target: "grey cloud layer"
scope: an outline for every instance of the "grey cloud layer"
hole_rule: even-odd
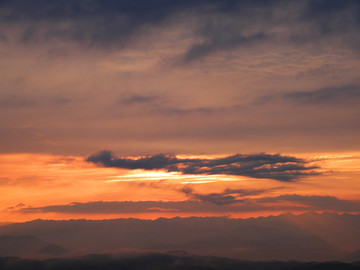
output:
[[[245,189],[227,189],[221,193],[200,194],[196,192],[190,187],[185,187],[179,191],[187,195],[191,199],[198,200],[204,202],[209,202],[216,205],[228,205],[237,203],[241,203],[247,201],[243,198],[245,197],[254,195],[258,195],[274,189],[243,190]]]
[[[265,197],[258,200],[259,203],[264,203],[291,202],[300,203],[308,206],[314,209],[324,209],[338,211],[359,211],[360,203],[352,201],[339,199],[333,196],[319,196],[315,195],[309,196],[305,196],[294,194],[287,194],[274,197]]]
[[[213,53],[228,50],[239,47],[246,47],[276,42],[297,45],[311,44],[322,46],[323,39],[329,38],[346,47],[357,49],[359,44],[359,40],[352,38],[359,34],[360,16],[360,2],[355,0],[330,1],[306,0],[308,1],[293,0],[289,1],[279,0],[200,0],[196,1],[178,0],[170,1],[160,0],[108,1],[94,0],[68,1],[19,0],[15,1],[2,1],[0,5],[1,15],[0,19],[3,24],[9,26],[23,26],[20,41],[25,42],[35,42],[52,39],[71,40],[91,47],[114,46],[119,47],[126,46],[136,34],[142,35],[150,29],[173,23],[193,22],[191,28],[198,41],[192,43],[180,58],[182,62],[190,62],[207,56]],[[4,39],[8,40],[4,33]]]
[[[269,95],[258,98],[248,104],[240,105],[232,105],[225,107],[201,107],[188,109],[184,109],[163,105],[166,104],[166,100],[156,96],[133,94],[121,99],[120,103],[127,106],[140,105],[148,109],[145,113],[155,113],[164,114],[168,116],[175,115],[184,115],[197,113],[208,114],[206,115],[212,114],[229,113],[238,112],[247,108],[253,105],[259,106],[270,103],[278,99],[286,101],[286,105],[290,101],[298,105],[328,105],[332,106],[335,105],[339,106],[356,105],[360,103],[360,85],[355,84],[353,85],[343,85],[309,90],[290,92],[292,93],[283,93],[276,95]]]
[[[250,208],[254,207],[254,210],[260,207],[260,206],[267,210],[273,208],[270,206],[266,206],[267,203],[295,203],[302,204],[294,207],[296,208],[302,209],[321,210],[344,211],[359,211],[360,202],[358,201],[343,200],[333,196],[287,194],[272,197],[264,196],[260,198],[252,199],[246,196],[257,195],[267,192],[273,189],[263,190],[234,190],[228,189],[220,193],[200,194],[195,192],[192,188],[188,187],[180,190],[192,199],[207,203],[211,203],[219,206],[230,205],[241,205],[242,207],[247,206]],[[285,208],[292,209],[292,206],[284,206]]]
[[[261,105],[268,104],[278,99],[281,99],[285,101],[290,101],[298,105],[329,105],[346,106],[351,104],[355,105],[359,104],[360,98],[360,85],[354,84],[356,85],[343,85],[310,90],[291,92],[293,93],[283,93],[276,95],[270,95],[261,97],[256,100],[253,104],[257,105]]]
[[[202,195],[196,194],[194,200],[169,202],[155,201],[112,201],[108,202],[104,201],[99,201],[83,203],[75,202],[63,205],[53,205],[41,207],[23,207],[7,211],[12,211],[28,213],[46,212],[63,213],[149,213],[159,212],[189,213],[202,212],[213,213],[264,211],[278,210],[287,211],[297,210],[302,211],[307,210],[330,211],[359,212],[360,207],[360,203],[356,201],[342,200],[332,196],[306,196],[294,194],[289,194],[272,197],[265,197],[253,199],[247,198],[240,200],[236,200],[231,196],[225,195],[221,193],[215,193]],[[278,207],[272,203],[279,203]],[[289,205],[289,203],[297,203],[293,205]]]
[[[132,169],[157,170],[162,169],[171,172],[179,172],[183,174],[197,174],[214,175],[212,174],[246,176],[256,178],[267,178],[282,181],[291,181],[304,176],[319,174],[314,170],[319,168],[315,166],[309,166],[307,161],[294,157],[275,154],[274,155],[261,153],[262,154],[246,155],[239,154],[222,158],[210,159],[185,159],[170,155],[158,154],[158,155],[142,157],[137,159],[127,158],[117,158],[109,151],[103,151],[87,158],[87,161],[106,167],[111,167],[134,170]]]
[[[350,86],[331,87],[323,88],[312,91],[306,91],[284,94],[283,97],[287,99],[290,99],[299,103],[306,104],[328,104],[332,105],[337,104],[343,104],[343,103],[347,104],[360,101],[360,85],[348,85]]]

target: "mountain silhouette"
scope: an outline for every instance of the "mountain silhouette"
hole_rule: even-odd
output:
[[[126,250],[153,251],[165,252],[171,250],[179,250],[199,255],[224,256],[240,259],[259,260],[298,260],[305,261],[314,260],[319,261],[334,260],[345,257],[345,255],[358,250],[360,241],[360,215],[322,213],[324,214],[309,213],[300,215],[287,214],[283,215],[245,219],[232,219],[220,217],[160,218],[156,220],[126,219],[104,220],[70,220],[66,221],[36,220],[29,222],[6,225],[0,227],[0,234],[15,235],[32,235],[49,243],[56,243],[69,250],[87,253],[103,253]],[[46,252],[56,248],[49,248],[42,250]]]
[[[49,243],[38,238],[30,235],[22,235],[16,236],[7,235],[0,236],[0,257],[10,256],[31,257],[41,255],[49,255],[53,256],[62,254],[66,251],[61,247],[54,244],[49,244]]]

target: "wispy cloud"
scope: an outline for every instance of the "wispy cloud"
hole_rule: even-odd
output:
[[[341,105],[358,104],[360,100],[360,85],[353,84],[355,85],[343,85],[330,87],[326,87],[317,89],[282,93],[271,95],[264,96],[257,99],[253,104],[257,105],[261,105],[268,104],[274,101],[279,100],[289,102],[289,101],[297,105],[327,105],[331,106],[336,105]]]
[[[264,41],[269,38],[266,34],[262,33],[257,33],[247,36],[237,35],[228,37],[218,36],[214,36],[200,44],[194,44],[185,54],[182,59],[184,63],[188,63],[198,59],[202,59],[209,55],[220,51],[229,50],[239,47],[245,47],[250,46],[259,42]]]
[[[360,98],[360,85],[347,85],[349,86],[330,87],[318,89],[311,91],[300,91],[292,93],[283,94],[283,98],[291,100],[298,103],[305,104],[328,104],[332,105],[337,104],[348,104],[354,102],[359,102]]]
[[[123,96],[125,97],[120,98],[119,102],[124,105],[131,105],[140,104],[142,105],[151,103],[149,104],[151,104],[155,102],[159,98],[156,96],[151,95],[135,94],[130,94],[128,95]]]
[[[306,195],[290,194],[283,195],[272,197],[266,197],[258,199],[257,202],[262,203],[273,203],[290,202],[299,203],[312,209],[313,210],[322,210],[345,211],[359,211],[360,207],[360,202],[358,201],[343,200],[333,196]]]

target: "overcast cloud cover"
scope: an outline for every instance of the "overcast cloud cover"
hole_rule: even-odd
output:
[[[116,1],[82,0],[78,1],[6,0],[0,2],[0,51],[2,56],[0,77],[1,145],[2,152],[44,152],[87,155],[101,149],[112,149],[128,155],[166,153],[190,153],[278,152],[324,150],[352,150],[360,148],[357,140],[360,125],[354,125],[359,116],[359,45],[360,3],[355,0],[335,1],[301,0],[232,0]]]
[[[326,2],[317,0],[297,1],[272,0],[268,1],[260,0],[207,0],[191,1],[183,0],[167,1],[163,0],[159,1],[103,1],[97,0],[65,1],[49,1],[37,0],[29,2],[24,0],[17,1],[2,1],[1,5],[2,13],[1,20],[7,26],[20,27],[20,37],[15,41],[26,42],[41,42],[53,39],[68,40],[88,46],[102,47],[115,46],[123,47],[129,44],[134,35],[146,34],[147,30],[165,25],[169,23],[181,23],[188,19],[193,20],[193,31],[202,41],[192,43],[182,57],[184,61],[191,61],[208,56],[209,54],[242,46],[246,47],[260,43],[286,42],[290,45],[303,45],[309,43],[322,45],[323,39],[338,40],[333,45],[357,49],[360,41],[353,36],[359,31],[359,3],[355,0],[336,1],[332,0]],[[7,35],[3,33],[3,42],[9,40]]]

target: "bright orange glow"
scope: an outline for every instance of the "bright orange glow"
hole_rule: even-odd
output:
[[[63,213],[47,212],[25,213],[18,210],[25,207],[39,207],[53,205],[66,205],[72,202],[84,203],[98,201],[160,201],[167,202],[176,201],[197,200],[180,191],[185,187],[191,187],[198,194],[220,193],[227,189],[255,190],[264,189],[264,193],[246,195],[250,201],[264,197],[273,197],[285,194],[296,194],[306,196],[314,195],[319,196],[332,196],[345,200],[360,200],[360,153],[334,153],[332,154],[294,154],[294,156],[314,159],[324,173],[321,175],[308,177],[296,182],[283,182],[266,179],[255,179],[247,177],[216,175],[184,175],[175,172],[132,170],[134,171],[111,168],[101,168],[85,161],[83,157],[73,156],[60,156],[37,154],[14,154],[0,155],[0,191],[2,198],[0,205],[0,222],[10,222],[31,220],[36,218],[49,219],[74,219],[81,218],[94,219],[130,217],[153,219],[160,217],[189,216],[213,216],[252,217],[277,214],[290,211],[294,213],[300,213],[305,210],[295,210],[300,203],[278,202],[266,205],[273,210],[243,210],[236,212],[228,210],[212,212],[184,212],[178,211],[170,212],[162,211],[146,213]],[[205,156],[209,158],[216,156]],[[195,158],[200,156],[190,156]]]

